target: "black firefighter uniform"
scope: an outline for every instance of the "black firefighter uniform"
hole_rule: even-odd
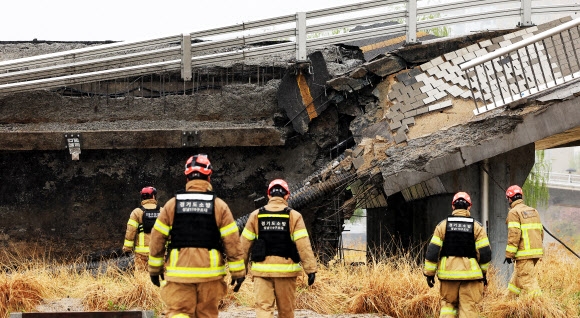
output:
[[[246,224],[241,237],[244,259],[247,264],[251,246],[256,243],[258,239],[265,241],[266,248],[265,259],[261,261],[251,261],[251,270],[254,280],[254,290],[256,298],[256,310],[257,318],[270,318],[274,316],[275,307],[278,307],[278,318],[294,318],[296,279],[303,271],[308,274],[317,272],[316,258],[313,253],[308,233],[301,214],[293,209],[288,208],[287,201],[280,197],[271,197],[267,205],[251,213]]]
[[[147,199],[141,201],[141,206],[133,210],[128,221],[123,248],[124,253],[134,250],[135,256],[135,267],[138,269],[147,270],[147,263],[149,251],[150,234],[156,219],[159,213],[160,209],[155,199]]]
[[[166,283],[161,289],[161,297],[167,308],[166,313],[167,317],[192,317],[203,318],[210,317],[217,318],[219,301],[228,292],[224,277],[229,269],[232,279],[245,277],[246,273],[240,245],[239,231],[228,205],[213,193],[211,185],[208,181],[196,179],[186,182],[186,192],[179,193],[165,204],[158,217],[151,235],[149,263],[149,275],[164,275]],[[169,240],[166,254],[166,244]],[[225,252],[226,260],[222,256]]]
[[[537,295],[541,294],[537,279],[535,268],[536,264],[543,255],[543,239],[544,233],[539,214],[537,210],[524,204],[522,198],[511,203],[511,208],[508,214],[506,221],[508,228],[508,237],[505,257],[515,259],[515,268],[508,286],[508,291],[513,294],[518,295],[525,292],[531,295]]]
[[[446,219],[439,223],[436,227],[425,256],[424,275],[429,276],[437,275],[440,282],[440,288],[441,304],[440,317],[458,317],[462,318],[479,317],[476,305],[481,299],[483,294],[483,276],[487,272],[491,259],[491,249],[487,235],[482,225],[470,217],[470,211],[463,209],[457,209]]]

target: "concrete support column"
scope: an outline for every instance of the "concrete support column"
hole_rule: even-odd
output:
[[[388,207],[381,209],[367,209],[367,242],[370,252],[382,250],[393,253],[393,247],[411,248],[419,245],[426,247],[437,224],[452,213],[451,202],[455,192],[464,191],[470,194],[473,205],[470,211],[473,218],[483,223],[487,220],[488,236],[492,250],[493,265],[500,270],[500,274],[506,285],[513,268],[503,264],[507,239],[507,226],[505,222],[509,208],[505,195],[505,189],[513,184],[523,185],[534,164],[535,156],[535,148],[533,143],[488,159],[439,176],[439,178],[447,193],[429,196],[422,199],[406,202],[400,191],[387,198]],[[484,166],[487,173],[483,171]]]

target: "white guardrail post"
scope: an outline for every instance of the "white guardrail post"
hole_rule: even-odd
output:
[[[296,17],[296,31],[297,29],[296,38],[296,43],[297,47],[296,54],[296,58],[297,62],[302,62],[307,60],[306,39],[307,35],[306,28],[306,12],[297,12]]]
[[[526,27],[528,26],[532,26],[535,24],[533,24],[531,19],[532,11],[532,0],[521,0],[521,22],[520,26]]]
[[[417,34],[417,0],[407,0],[406,24],[407,28],[406,37],[406,44],[413,44],[417,43],[416,32]]]
[[[183,34],[181,44],[181,78],[185,81],[192,81],[192,64],[191,59],[192,55],[191,36],[190,34]]]

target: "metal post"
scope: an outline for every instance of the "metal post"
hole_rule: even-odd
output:
[[[183,34],[181,44],[181,77],[184,81],[188,81],[192,80],[192,76],[191,53],[191,34]]]
[[[486,233],[489,233],[488,229],[489,211],[489,177],[487,173],[489,170],[489,166],[488,159],[483,159],[483,166],[481,170],[481,220],[486,230]]]
[[[406,35],[406,44],[417,44],[416,32],[417,34],[417,0],[407,0],[406,23],[407,30]]]
[[[297,31],[296,36],[296,43],[297,47],[296,54],[296,58],[297,62],[302,62],[307,61],[306,40],[306,12],[297,12],[296,17],[296,27]]]
[[[520,26],[525,27],[533,26],[534,25],[531,20],[532,6],[532,0],[521,0],[521,19]]]

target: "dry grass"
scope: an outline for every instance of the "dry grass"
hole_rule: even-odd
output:
[[[422,265],[419,260],[420,255],[414,251],[405,251],[395,256],[378,258],[366,265],[354,266],[339,264],[320,268],[314,286],[306,286],[306,276],[299,277],[297,291],[297,308],[309,309],[322,314],[357,313],[378,313],[395,317],[437,317],[439,310],[438,282],[434,288],[429,289],[422,274]],[[113,267],[97,275],[87,271],[75,271],[39,260],[4,263],[4,273],[0,274],[0,317],[8,317],[8,313],[17,311],[34,312],[41,302],[70,297],[81,299],[85,309],[90,311],[153,310],[158,313],[163,309],[158,288],[152,285],[146,272],[123,272]],[[538,264],[539,280],[544,295],[533,298],[529,297],[509,298],[504,296],[505,284],[494,269],[490,270],[488,277],[489,283],[480,306],[480,316],[489,318],[504,317],[580,317],[580,281],[577,276],[580,271],[580,261],[566,250],[552,246],[547,249],[546,257]],[[228,292],[221,305],[222,310],[232,305],[252,307],[254,302],[252,278],[248,276],[239,293]]]

